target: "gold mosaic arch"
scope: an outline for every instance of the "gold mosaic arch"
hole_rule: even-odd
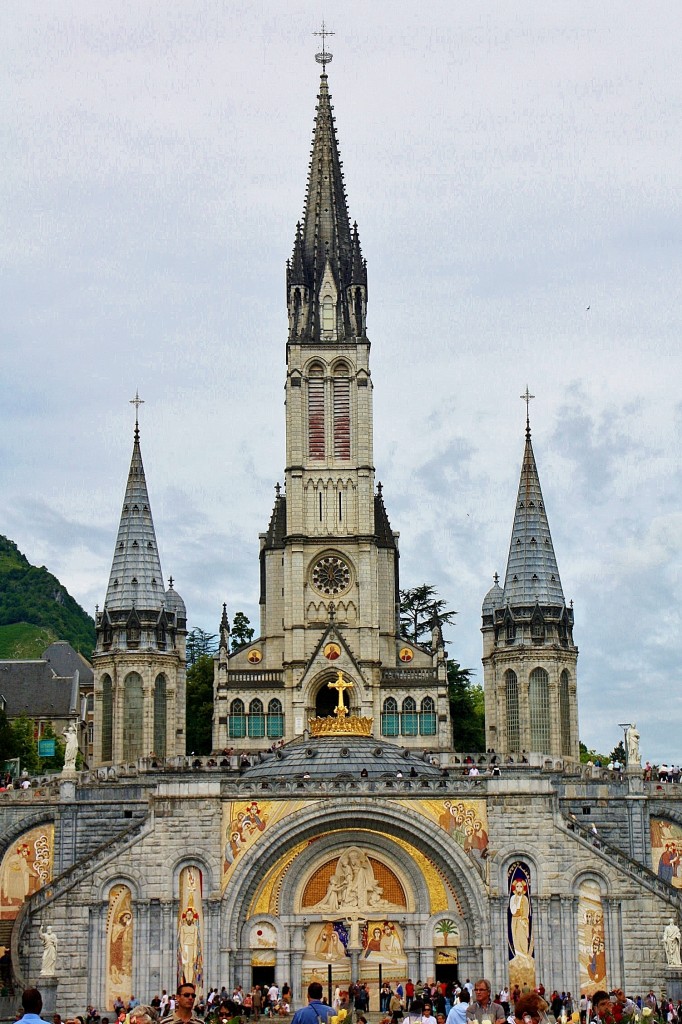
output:
[[[353,828],[327,832],[310,840],[303,841],[283,854],[266,874],[255,893],[248,909],[248,918],[259,913],[279,916],[280,911],[279,902],[281,888],[285,877],[294,862],[302,852],[324,835],[333,834],[340,837],[348,833],[374,835],[386,838],[383,834],[370,829]],[[414,861],[425,880],[429,895],[430,907],[425,909],[431,914],[455,909],[461,917],[465,915],[457,895],[434,863],[420,850],[402,838],[391,836],[391,842],[400,847]],[[319,863],[313,870],[311,877],[320,869]],[[327,863],[334,863],[337,855],[331,857]]]
[[[302,911],[311,908],[321,901],[327,892],[330,879],[334,873],[339,861],[338,854],[312,871],[306,883],[300,899],[300,906]],[[404,886],[394,871],[384,863],[368,854],[368,859],[370,863],[376,880],[382,888],[383,898],[392,904],[406,910],[408,906]]]

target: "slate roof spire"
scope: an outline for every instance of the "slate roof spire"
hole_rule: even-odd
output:
[[[332,55],[325,52],[317,104],[303,218],[296,231],[292,257],[287,266],[287,291],[290,319],[290,334],[304,341],[341,340],[364,335],[367,275],[366,264],[362,256],[357,224],[351,229],[344,180],[326,66]],[[332,299],[334,325],[331,329],[327,318],[325,331],[321,318],[321,309],[325,296]]]
[[[137,413],[141,401],[136,394],[136,416],[133,449],[121,516],[104,607],[110,611],[126,611],[132,609],[161,609],[164,601],[164,584],[141,453],[139,424]]]
[[[527,407],[525,446],[504,586],[504,603],[513,606],[527,605],[564,606],[565,602],[532,445],[529,417]],[[527,403],[532,396],[527,391],[523,397]]]

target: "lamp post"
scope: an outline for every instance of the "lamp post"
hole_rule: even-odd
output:
[[[619,727],[623,729],[623,747],[625,754],[625,764],[627,767],[628,761],[627,738],[627,730],[631,727],[632,723],[619,723]]]

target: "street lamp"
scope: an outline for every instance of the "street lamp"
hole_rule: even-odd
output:
[[[627,730],[631,727],[632,723],[619,723],[619,727],[623,729],[623,747],[625,754],[625,763],[627,767],[628,761],[627,736]]]

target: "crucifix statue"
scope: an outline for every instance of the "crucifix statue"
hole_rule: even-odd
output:
[[[352,689],[353,685],[351,681],[344,681],[343,674],[340,670],[337,673],[337,677],[336,681],[331,681],[327,684],[328,688],[337,690],[338,694],[338,704],[335,713],[339,719],[344,718],[347,714],[347,710],[344,701],[344,691]]]

